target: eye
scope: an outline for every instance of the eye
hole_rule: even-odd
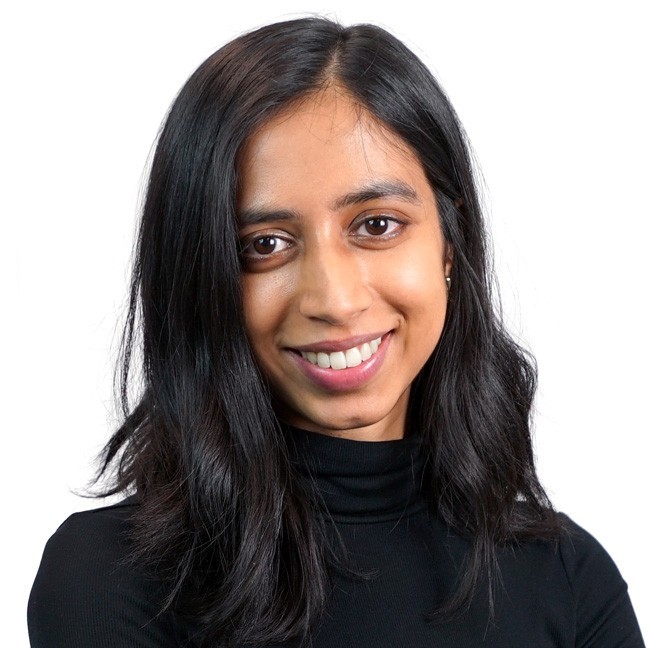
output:
[[[251,246],[255,252],[261,255],[266,255],[283,249],[281,244],[285,245],[286,242],[274,236],[265,236],[255,239],[251,244]]]
[[[372,215],[361,222],[354,231],[356,236],[371,238],[376,237],[385,237],[390,238],[398,234],[400,230],[404,225],[401,221],[393,217],[382,215]]]
[[[290,248],[292,244],[283,238],[273,234],[265,234],[267,235],[258,236],[254,238],[242,241],[241,246],[241,255],[246,259],[253,260],[274,255]]]

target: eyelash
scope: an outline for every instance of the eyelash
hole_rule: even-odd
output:
[[[265,233],[255,237],[241,245],[241,257],[249,261],[254,261],[272,258],[291,248],[293,244],[284,237],[273,233]],[[251,254],[247,251],[253,248],[254,244],[264,239],[273,239],[277,241],[280,241],[287,246],[283,249],[278,251],[274,251],[268,254],[259,254],[257,255]]]
[[[358,224],[353,227],[354,233],[352,236],[368,241],[373,241],[378,242],[392,239],[399,235],[401,231],[407,224],[402,220],[390,215],[380,214],[371,214],[362,219]],[[241,243],[241,257],[248,262],[257,262],[272,259],[293,247],[294,243],[281,235],[270,232],[256,236],[246,242]],[[282,242],[286,246],[278,251],[273,251],[267,254],[259,254],[255,255],[248,252],[255,244],[264,239],[271,239]],[[388,222],[388,231],[382,234],[373,235],[368,233],[364,234],[357,234],[358,230],[372,221],[379,221],[380,219]]]
[[[403,221],[392,216],[383,214],[371,214],[362,220],[355,229],[356,233],[361,227],[366,226],[369,222],[383,220],[390,224],[398,226],[396,231],[389,231],[385,233],[376,235],[368,234],[359,235],[355,234],[357,236],[368,239],[386,240],[396,237],[405,224]]]

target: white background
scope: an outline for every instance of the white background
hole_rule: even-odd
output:
[[[485,177],[485,202],[491,218],[502,293],[510,326],[535,351],[541,372],[536,417],[536,447],[540,474],[556,505],[595,535],[611,553],[627,581],[644,633],[648,633],[648,561],[646,557],[646,416],[648,351],[646,185],[648,140],[646,87],[648,54],[645,3],[428,1],[424,13],[403,1],[382,7],[358,0],[304,4],[277,2],[266,5],[188,1],[87,3],[65,1],[16,3],[1,19],[0,250],[2,371],[3,631],[5,646],[28,646],[24,609],[45,541],[68,513],[100,504],[73,495],[92,476],[92,459],[114,428],[111,384],[142,174],[158,127],[171,100],[190,73],[213,50],[243,30],[306,11],[323,13],[348,22],[379,22],[403,39],[428,63],[450,95],[472,141]]]

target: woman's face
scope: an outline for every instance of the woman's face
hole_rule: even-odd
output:
[[[383,127],[339,89],[329,88],[271,120],[248,140],[240,161],[241,182],[237,208],[244,269],[242,280],[245,324],[257,362],[270,384],[280,419],[308,430],[359,439],[377,440],[403,437],[410,386],[439,341],[444,322],[447,296],[445,277],[450,273],[450,261],[440,227],[434,194],[415,155],[400,138]]]

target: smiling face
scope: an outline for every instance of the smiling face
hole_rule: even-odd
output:
[[[304,429],[357,439],[379,440],[403,437],[410,386],[439,341],[445,319],[447,295],[445,277],[450,275],[450,261],[441,231],[434,195],[420,163],[404,141],[380,124],[339,89],[329,88],[274,118],[248,139],[240,160],[240,186],[237,209],[244,270],[242,280],[245,325],[256,360],[270,384],[279,418]]]

